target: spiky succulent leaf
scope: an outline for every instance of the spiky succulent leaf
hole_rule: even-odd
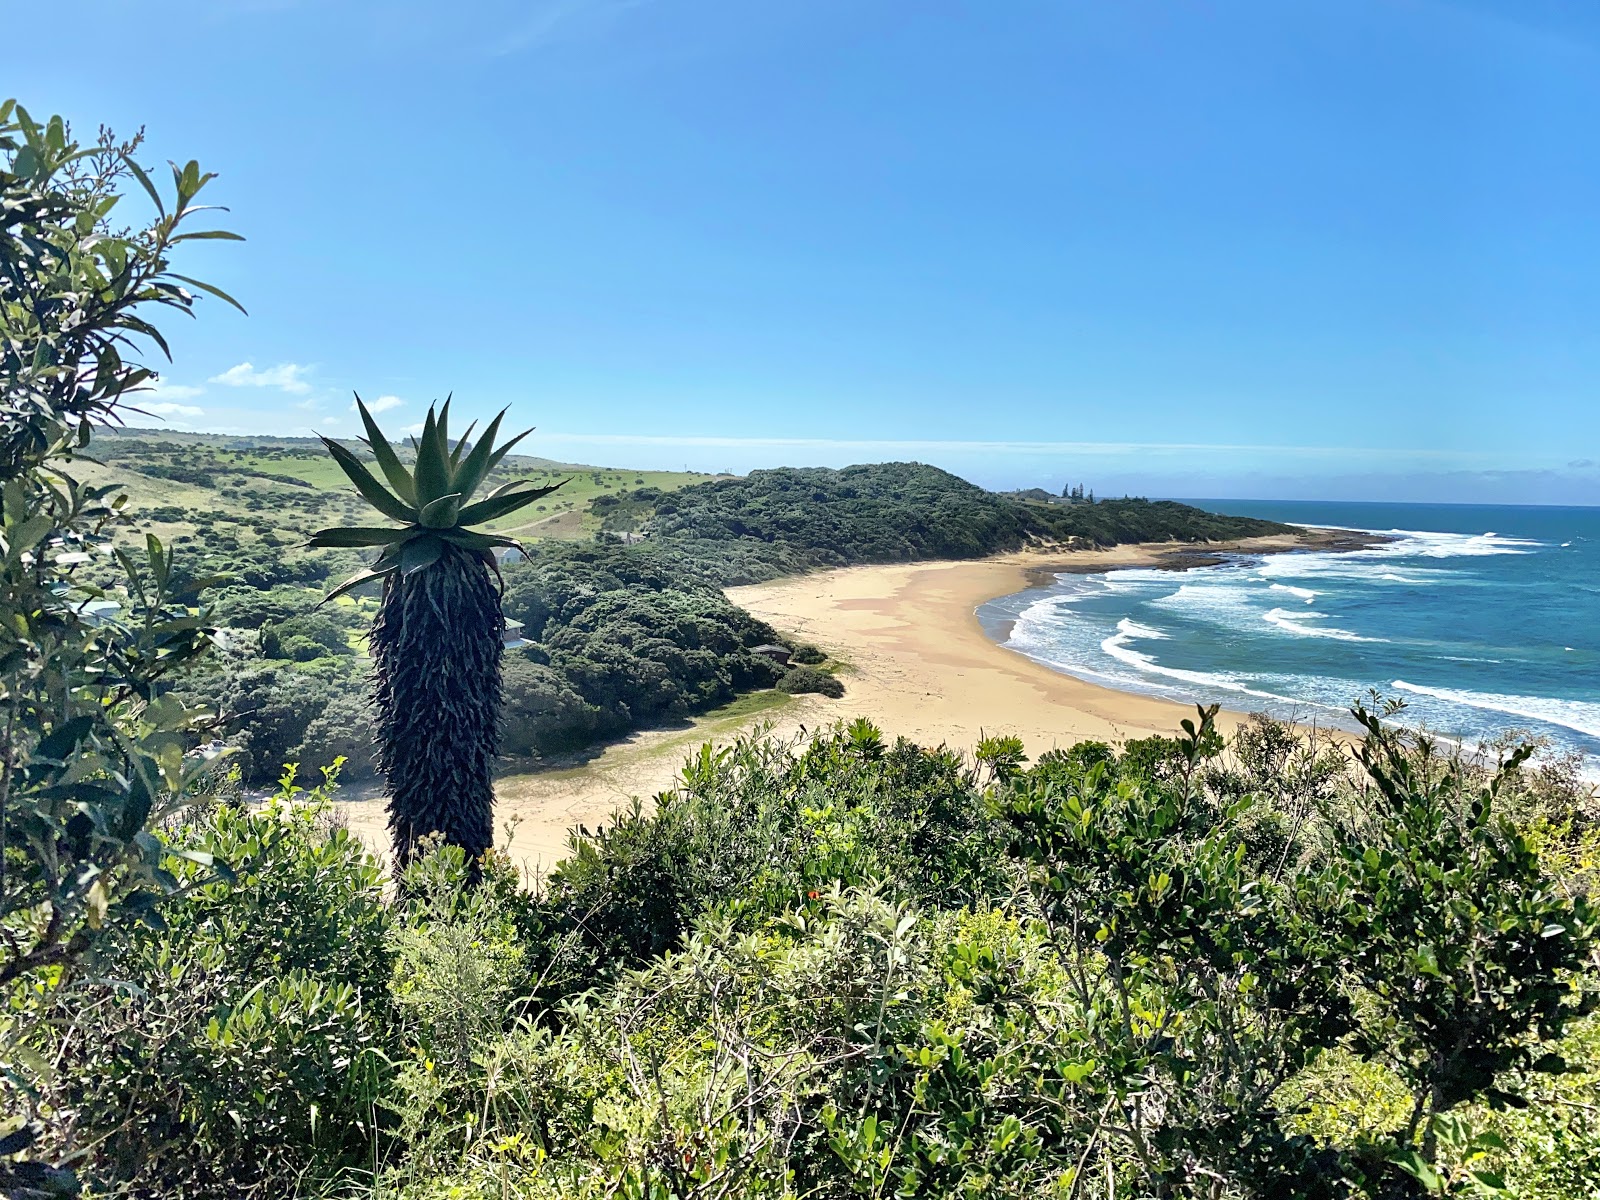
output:
[[[340,467],[355,485],[365,499],[386,516],[399,521],[410,522],[416,518],[415,509],[391,493],[377,481],[355,455],[331,438],[321,437],[323,442]]]
[[[485,471],[485,476],[506,457],[514,446],[535,430],[531,428],[514,436],[491,454],[488,465]]]
[[[456,441],[454,448],[450,452],[450,464],[453,476],[456,472],[462,455],[466,448],[471,435],[477,424],[475,419]]]
[[[414,505],[416,500],[414,484],[411,474],[400,461],[392,446],[384,436],[368,409],[357,393],[355,400],[367,434],[366,441],[389,484],[405,503]]]
[[[486,534],[471,530],[457,528],[438,531],[437,537],[468,550],[487,551],[497,548],[509,548],[518,550],[526,556],[526,551],[521,542],[514,538],[491,534]]]
[[[420,523],[425,527],[432,529],[443,529],[456,527],[461,509],[462,494],[458,491],[436,499],[423,508],[420,515]]]
[[[492,491],[486,499],[497,499],[520,489],[532,486],[531,480],[512,480],[499,486]],[[564,480],[550,487],[550,491],[563,485],[568,480]]]
[[[385,578],[397,568],[392,564],[382,569],[374,567],[361,570],[332,589],[319,604],[325,604],[354,589],[374,580]]]
[[[451,474],[444,436],[445,427],[443,413],[437,419],[431,409],[416,444],[416,463],[414,475],[417,505],[424,508],[429,504],[454,490],[451,484]]]
[[[355,548],[387,545],[405,538],[412,532],[406,528],[378,527],[337,527],[316,531],[308,543],[311,548]]]
[[[463,526],[494,520],[513,512],[552,492],[560,487],[559,483],[551,486],[509,492],[480,501],[461,510],[459,520]]]
[[[443,552],[445,543],[439,537],[423,536],[406,542],[401,549],[400,558],[400,569],[405,576],[413,575],[437,562]]]
[[[485,430],[483,435],[455,472],[454,485],[456,490],[460,492],[464,501],[468,501],[486,477],[494,449],[494,440],[507,409],[502,409]]]

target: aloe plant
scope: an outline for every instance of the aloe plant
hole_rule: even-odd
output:
[[[311,547],[382,547],[374,562],[330,591],[327,600],[374,580],[382,580],[382,596],[371,634],[379,768],[384,776],[396,859],[400,867],[410,860],[419,839],[435,833],[464,849],[475,863],[493,842],[493,762],[498,749],[504,619],[495,549],[522,547],[515,539],[468,528],[515,512],[558,488],[513,480],[478,500],[473,499],[492,471],[531,429],[495,446],[505,409],[468,448],[473,425],[451,446],[448,430],[450,401],[428,411],[420,436],[413,439],[414,465],[408,469],[358,396],[356,402],[382,483],[356,454],[330,437],[321,441],[367,502],[396,525],[329,528],[312,536]]]

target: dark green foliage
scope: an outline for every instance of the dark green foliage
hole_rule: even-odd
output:
[[[1424,751],[1392,742],[1405,767],[1373,748],[1367,767],[1395,784],[1387,806],[1325,776],[1319,747],[1291,750],[1278,723],[1256,721],[1218,755],[1205,716],[1158,756],[1081,744],[1027,767],[1013,738],[986,738],[975,758],[886,741],[865,719],[788,744],[758,738],[700,751],[683,766],[681,786],[572,841],[572,855],[531,895],[495,854],[474,863],[458,845],[417,846],[395,902],[381,902],[375,867],[315,813],[218,811],[181,843],[243,864],[238,885],[202,887],[169,914],[169,932],[131,934],[104,963],[138,986],[100,1002],[97,982],[21,1001],[87,1011],[67,1057],[85,1064],[71,1095],[53,1090],[101,1181],[177,1182],[197,1196],[307,1192],[405,1197],[792,1196],[1090,1196],[1258,1200],[1480,1194],[1502,1176],[1538,1200],[1585,1193],[1597,1147],[1585,1122],[1600,1076],[1550,1075],[1554,1045],[1512,1036],[1534,1013],[1554,1038],[1581,1004],[1567,981],[1592,946],[1592,922],[1510,840],[1473,833],[1484,776],[1462,766],[1465,792],[1435,792]],[[1527,1051],[1451,1111],[1380,1117],[1359,1130],[1308,1121],[1327,1101],[1343,1063],[1376,1072],[1409,1042],[1419,996],[1449,987],[1444,1014],[1476,1039]],[[1281,826],[1288,854],[1253,856],[1239,836],[1260,808],[1291,814],[1310,796],[1321,800]],[[1414,989],[1420,950],[1467,933],[1473,955],[1455,976]],[[1373,887],[1354,872],[1374,852],[1402,880],[1414,873],[1435,885]],[[1349,944],[1353,912],[1379,912],[1382,935],[1370,953]],[[1594,1069],[1591,1021],[1566,1036],[1561,1053]],[[1533,919],[1560,926],[1548,955],[1524,955]],[[1420,1085],[1457,1065],[1424,1053],[1410,1056]],[[1551,799],[1521,777],[1501,783],[1538,808]],[[1546,1096],[1550,1114],[1490,1106]],[[38,1023],[39,1048],[55,1056],[55,1027]],[[1422,811],[1435,837],[1414,838]]]
[[[331,680],[329,697],[318,713],[306,724],[303,735],[290,760],[298,762],[317,761],[322,754],[342,762],[342,777],[354,781],[371,779],[377,772],[376,726],[373,708],[365,686],[352,675]]]
[[[791,657],[791,662],[801,665],[819,665],[827,661],[827,655],[816,646],[808,644],[800,644],[794,648]]]
[[[130,929],[103,948],[92,972],[50,995],[48,1018],[71,1030],[60,1044],[62,1070],[42,1079],[49,1100],[68,1123],[56,1136],[97,1147],[89,1175],[98,1186],[131,1188],[134,1195],[278,1195],[311,1163],[359,1162],[372,1149],[374,1102],[391,1072],[390,910],[383,900],[381,873],[356,838],[327,824],[319,787],[304,804],[290,775],[277,797],[259,812],[222,805],[173,835],[169,867],[187,887],[181,899],[164,906],[165,927]],[[232,865],[233,879],[208,883],[195,861],[214,858]]]
[[[502,667],[502,753],[515,756],[541,755],[579,749],[594,740],[602,724],[602,712],[571,687],[564,675],[552,667],[533,661],[526,653],[508,653]]]
[[[783,672],[750,648],[777,640],[774,630],[730,603],[718,588],[666,568],[657,559],[620,546],[543,547],[530,562],[506,566],[506,615],[524,623],[523,635],[535,644],[522,653],[530,662],[508,674],[506,746],[509,753],[553,753],[572,749],[635,725],[690,714],[728,701],[741,692],[772,686]]]
[[[220,715],[221,727],[236,748],[236,761],[246,783],[254,787],[269,783],[280,776],[286,764],[297,760],[296,751],[303,741],[307,728],[331,700],[332,690],[325,681],[276,665],[214,672],[191,677],[180,694],[191,703],[202,703]]]
[[[1524,746],[1486,783],[1457,761],[1435,758],[1426,742],[1408,748],[1406,735],[1384,727],[1371,712],[1355,710],[1368,732],[1360,754],[1369,782],[1358,805],[1334,824],[1332,865],[1318,882],[1335,940],[1331,950],[1390,1016],[1381,1027],[1365,1029],[1354,1045],[1364,1056],[1382,1059],[1406,1082],[1415,1100],[1408,1136],[1425,1127],[1423,1153],[1431,1159],[1437,1117],[1476,1097],[1500,1098],[1495,1082],[1511,1069],[1561,1072],[1566,1064],[1539,1051],[1538,1044],[1557,1038],[1576,1011],[1563,971],[1575,969],[1594,945],[1598,925],[1585,897],[1570,898],[1546,876],[1518,829],[1496,811],[1498,798],[1532,750]]]
[[[1443,1142],[1463,1161],[1485,1148],[1448,1110],[1472,1100],[1502,1104],[1506,1072],[1561,1070],[1562,1063],[1543,1049],[1580,1010],[1565,974],[1578,968],[1594,944],[1596,925],[1584,901],[1561,896],[1510,824],[1491,814],[1501,785],[1457,761],[1442,762],[1357,708],[1369,735],[1359,757],[1371,787],[1335,805],[1336,773],[1314,747],[1287,745],[1279,725],[1261,718],[1245,729],[1233,760],[1208,767],[1220,754],[1209,711],[1179,739],[1136,743],[1114,764],[1102,754],[1054,757],[1013,790],[1005,805],[1023,855],[1041,868],[1034,884],[1084,1008],[1105,1006],[1095,1039],[1098,1061],[1111,1063],[1105,1096],[1141,1161],[1153,1164],[1168,1185],[1204,1192],[1205,1178],[1233,1178],[1257,1195],[1410,1194],[1416,1180],[1436,1191],[1449,1181],[1438,1160]],[[1414,1097],[1408,1124],[1331,1154],[1282,1129],[1273,1098],[1283,1084],[1335,1048],[1349,1048],[1397,1073]],[[1249,852],[1260,825],[1250,814],[1265,804],[1276,809],[1278,846]],[[1164,1098],[1161,1122],[1150,1122],[1144,1104],[1153,1090]]]
[[[396,573],[386,580],[383,599],[371,632],[378,761],[390,798],[390,826],[399,862],[407,862],[419,838],[438,832],[476,859],[493,846],[493,762],[499,739],[503,615],[496,586],[477,553],[446,544],[432,565],[410,574]]]
[[[746,583],[820,567],[929,558],[969,558],[1018,548],[1031,542],[1080,542],[1096,546],[1138,541],[1203,541],[1292,532],[1275,522],[1221,516],[1170,501],[1122,500],[1070,506],[1031,504],[986,491],[940,469],[911,462],[851,466],[844,469],[795,468],[755,471],[746,477],[698,484],[661,496],[645,529],[649,542],[670,543],[673,551],[704,576],[722,584]]]
[[[793,694],[815,693],[834,698],[841,698],[845,692],[844,684],[833,675],[811,666],[797,666],[787,671],[777,682],[776,686],[779,690]]]
[[[1021,508],[937,468],[917,464],[895,463],[834,469],[788,468],[752,472],[748,477],[698,484],[660,498],[649,533],[662,539],[722,541],[750,539],[786,547],[813,565],[844,565],[852,562],[971,557],[1022,544],[1025,527]]]
[[[973,902],[1002,888],[998,837],[970,768],[953,752],[923,750],[903,740],[887,749],[868,722],[817,737],[795,749],[764,741],[742,741],[720,752],[706,746],[684,766],[681,789],[659,795],[651,815],[637,805],[606,828],[573,836],[570,856],[550,875],[548,896],[557,920],[579,930],[599,962],[615,965],[641,961],[676,946],[697,915],[725,905],[747,921],[814,906],[825,892],[882,881],[901,899],[938,906]]]
[[[268,658],[289,658],[306,661],[301,655],[290,652],[287,648],[294,639],[307,643],[312,651],[307,658],[350,655],[353,651],[346,638],[343,627],[328,617],[319,613],[305,613],[262,627],[260,636],[263,655]]]
[[[147,913],[172,884],[150,824],[183,805],[204,770],[180,754],[197,716],[159,693],[162,678],[205,651],[206,620],[188,609],[209,581],[188,576],[153,535],[130,554],[122,498],[113,487],[89,487],[75,478],[75,456],[88,442],[92,422],[114,423],[135,392],[155,377],[140,356],[166,352],[166,341],[151,321],[166,309],[192,316],[195,289],[220,294],[171,272],[171,256],[189,236],[234,237],[183,224],[205,208],[192,202],[211,178],[194,163],[172,167],[170,189],[158,192],[134,157],[140,139],[121,145],[106,131],[93,145],[81,146],[60,116],[40,123],[9,99],[0,110],[0,707],[0,987],[77,961],[104,930]],[[94,625],[81,612],[113,582],[124,588],[124,623]],[[143,228],[128,206],[112,211],[130,188],[149,195],[157,209]]]
[[[141,473],[152,477],[190,484],[208,489],[217,487],[217,479],[211,472],[194,468],[151,463],[141,466]]]
[[[1257,1189],[1304,1167],[1305,1146],[1278,1131],[1271,1097],[1283,1083],[1352,1028],[1352,1003],[1339,987],[1337,962],[1315,918],[1294,897],[1249,869],[1233,827],[1251,800],[1240,796],[1221,811],[1195,787],[1202,760],[1216,753],[1210,710],[1180,738],[1131,747],[1114,768],[1098,754],[1060,761],[1019,780],[1004,803],[1021,856],[1035,865],[1034,889],[1066,963],[1072,991],[1091,1019],[1086,1039],[1096,1062],[1095,1101],[1117,1115],[1133,1154],[1169,1187],[1204,1195],[1205,1178],[1235,1178]]]
[[[326,558],[308,555],[289,555],[276,548],[259,543],[252,546],[241,546],[235,538],[215,537],[202,539],[200,550],[191,569],[193,573],[228,577],[228,582],[255,589],[272,589],[281,585],[317,583],[327,578],[334,565]]]

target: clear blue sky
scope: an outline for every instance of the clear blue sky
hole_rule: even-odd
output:
[[[152,157],[198,157],[245,246],[204,245],[189,265],[242,298],[248,319],[216,305],[176,337],[163,405],[175,427],[350,434],[349,390],[397,399],[384,419],[403,427],[447,389],[476,414],[513,402],[535,453],[581,461],[710,468],[919,457],[993,485],[1084,480],[1104,493],[1600,502],[1600,5],[1591,0],[969,0],[552,0],[371,3],[358,0],[74,0],[73,37],[47,4],[11,13],[6,88],[36,112],[150,131]]]

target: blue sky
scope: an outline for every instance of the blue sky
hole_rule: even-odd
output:
[[[177,335],[159,406],[174,427],[261,432],[352,432],[351,388],[388,405],[384,420],[403,428],[446,390],[476,414],[512,403],[536,454],[621,465],[720,468],[918,457],[995,486],[1083,480],[1105,493],[1600,503],[1600,8],[1590,0],[1003,0],[456,0],[453,4],[348,0],[75,0],[75,25],[107,36],[57,53],[16,56],[3,86],[36,112],[149,131],[151,157],[199,158],[246,245],[202,244],[187,266],[241,298],[248,319],[215,304]],[[60,18],[38,5],[8,18],[13,42],[57,43]]]

